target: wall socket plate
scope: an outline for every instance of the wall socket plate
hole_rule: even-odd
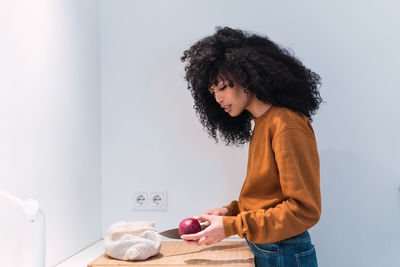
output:
[[[167,193],[166,189],[165,191],[159,190],[161,191],[156,191],[144,192],[146,191],[135,192],[133,196],[133,210],[166,210],[167,206]]]
[[[148,196],[149,196],[148,202],[149,204],[149,208],[160,210],[165,210],[167,206],[167,191],[158,191],[156,192],[150,192]]]
[[[148,206],[148,196],[147,192],[136,192],[134,193],[133,202],[133,208],[136,209],[146,209]]]

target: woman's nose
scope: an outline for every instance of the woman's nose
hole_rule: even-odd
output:
[[[215,92],[215,96],[214,94],[216,102],[220,104],[221,104],[223,100],[221,96],[219,96],[221,95]]]

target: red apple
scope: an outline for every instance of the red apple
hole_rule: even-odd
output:
[[[183,220],[182,220],[179,225],[179,234],[180,236],[186,234],[193,234],[198,232],[201,231],[201,227],[199,222],[196,219],[192,218],[187,218]]]

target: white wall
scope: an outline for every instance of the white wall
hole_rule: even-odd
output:
[[[217,146],[209,140],[194,114],[191,97],[183,82],[182,64],[179,59],[182,52],[193,40],[213,30],[212,26],[191,29],[188,24],[176,19],[179,6],[177,1],[102,1],[101,6],[101,76],[102,98],[102,166],[103,188],[103,233],[112,222],[120,220],[154,220],[160,230],[169,227],[175,227],[181,219],[200,213],[205,209],[224,204],[237,196],[245,173],[245,160],[248,150],[227,148],[221,144]],[[133,192],[154,190],[168,190],[168,210],[159,212],[132,212]]]
[[[0,177],[0,190],[5,190],[23,199],[32,197],[37,199],[45,212],[47,220],[47,265],[52,266],[101,238],[100,123],[98,2],[93,0],[76,1],[29,1],[0,1]],[[5,267],[25,266],[30,256],[24,237],[31,235],[32,230],[19,211],[0,199],[2,213],[0,223],[0,266]]]
[[[154,220],[159,229],[175,227],[182,218],[198,214],[207,209],[222,206],[238,196],[245,174],[247,147],[228,148],[221,144],[216,145],[203,130],[192,108],[193,102],[183,79],[183,65],[179,59],[183,51],[198,39],[213,32],[216,25],[236,27],[268,35],[273,40],[294,50],[303,63],[323,77],[322,96],[325,101],[313,122],[318,139],[321,162],[321,179],[323,210],[321,221],[311,231],[321,266],[398,266],[400,262],[400,198],[399,194],[400,170],[398,159],[400,126],[398,105],[400,77],[397,73],[400,68],[400,56],[396,49],[400,46],[399,28],[400,20],[396,14],[400,4],[394,1],[309,1],[305,2],[283,1],[124,1],[101,1],[100,23],[101,31],[102,151],[103,200],[103,232],[112,223],[119,220]],[[168,210],[163,212],[136,212],[131,211],[133,191],[168,190]]]

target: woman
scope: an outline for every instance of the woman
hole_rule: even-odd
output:
[[[278,46],[266,37],[226,27],[222,29],[218,27],[216,33],[200,40],[184,53],[181,59],[185,63],[186,79],[195,103],[194,107],[203,125],[217,142],[220,138],[228,144],[238,145],[250,141],[248,158],[247,175],[238,199],[223,207],[210,210],[194,218],[209,225],[206,229],[196,234],[181,236],[187,244],[209,245],[236,234],[245,239],[254,255],[256,266],[317,266],[316,252],[307,230],[318,222],[321,214],[321,202],[319,178],[319,159],[315,136],[311,123],[311,119],[322,101],[318,89],[320,78],[317,74],[308,69],[297,59],[286,50]],[[254,119],[254,128],[250,123]]]

